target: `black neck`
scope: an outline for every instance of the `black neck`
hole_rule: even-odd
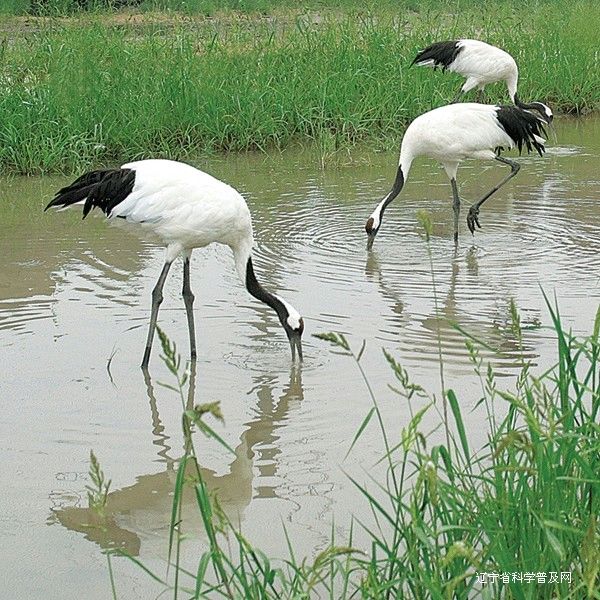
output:
[[[403,188],[404,182],[404,177],[402,169],[402,165],[399,165],[394,183],[392,189],[386,197],[382,206],[380,217],[380,221],[386,208],[397,196]]]
[[[542,112],[540,108],[540,103],[530,103],[528,104],[521,101],[517,94],[515,94],[514,99],[514,104],[518,107],[522,109],[529,110],[535,110],[541,113]]]
[[[249,257],[247,262],[246,273],[246,286],[249,293],[257,299],[271,307],[278,315],[281,322],[283,322],[288,315],[286,308],[278,298],[263,288],[257,280],[255,274],[251,257]]]

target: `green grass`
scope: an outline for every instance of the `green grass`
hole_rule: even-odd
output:
[[[211,20],[153,13],[135,25],[97,13],[83,18],[37,20],[27,29],[6,29],[6,42],[0,45],[0,170],[24,174],[81,170],[91,165],[155,156],[183,159],[207,152],[283,149],[293,144],[316,143],[324,154],[365,140],[374,147],[398,145],[405,124],[420,113],[449,101],[463,81],[456,75],[408,67],[417,49],[435,39],[475,36],[503,46],[514,55],[521,67],[520,94],[524,99],[543,99],[558,112],[579,112],[598,108],[600,96],[600,60],[597,49],[596,23],[600,21],[600,6],[587,0],[557,1],[549,4],[490,3],[484,12],[470,0],[456,14],[428,8],[413,13],[407,4],[392,11],[387,3],[375,13],[350,11],[346,8],[324,11],[320,22],[294,11],[287,19],[284,11],[274,20],[227,17]],[[506,92],[500,85],[490,88],[489,101],[506,100]],[[560,13],[560,19],[548,17]]]
[[[520,372],[511,390],[498,382],[492,365],[484,363],[479,352],[481,344],[466,334],[465,341],[473,364],[473,375],[481,382],[481,397],[476,407],[488,440],[483,448],[472,448],[463,422],[460,393],[447,388],[439,399],[412,382],[406,370],[385,350],[394,383],[390,386],[410,408],[411,419],[399,433],[387,431],[361,361],[364,345],[356,351],[344,336],[333,333],[317,335],[353,360],[363,378],[372,406],[348,449],[349,456],[360,451],[361,436],[367,427],[379,426],[382,441],[381,462],[388,467],[384,480],[352,481],[363,497],[363,505],[350,517],[348,538],[340,542],[332,532],[330,546],[310,560],[296,557],[293,539],[288,538],[289,556],[282,561],[271,558],[252,545],[224,516],[215,498],[210,498],[198,468],[194,476],[185,476],[187,464],[197,465],[193,430],[198,429],[227,446],[204,422],[206,412],[222,417],[215,403],[186,410],[186,384],[194,386],[167,337],[161,333],[164,361],[176,379],[184,410],[183,428],[187,442],[174,490],[167,577],[152,571],[131,556],[163,589],[162,597],[291,599],[328,598],[333,600],[406,598],[417,599],[445,599],[500,598],[522,600],[600,598],[600,423],[600,307],[590,337],[576,338],[565,329],[555,302],[546,301],[556,342],[556,365],[537,374],[522,353]],[[185,485],[194,488],[209,544],[192,573],[180,567],[182,545],[180,503]],[[512,332],[521,348],[523,335],[518,309],[511,303]],[[430,410],[438,413],[439,425],[432,431],[423,431],[423,415]],[[482,587],[477,580],[477,573],[510,574]],[[371,542],[359,548],[354,541],[359,527]],[[104,477],[97,463],[91,466],[101,492]],[[514,580],[513,572],[534,578],[531,583]],[[544,584],[537,581],[538,574],[546,574]],[[111,568],[111,588],[117,597]],[[570,581],[561,578],[561,573],[570,573]]]
[[[128,11],[149,12],[153,11],[180,12],[191,15],[209,15],[235,12],[241,14],[271,13],[281,10],[286,11],[298,9],[315,11],[366,10],[370,11],[383,9],[397,13],[408,10],[417,11],[439,7],[437,0],[405,0],[401,2],[394,0],[367,0],[359,4],[354,0],[304,0],[299,3],[294,0],[4,0],[0,8],[3,13],[16,15],[29,14],[57,16],[71,16],[78,13],[91,12],[104,14],[117,11]],[[482,0],[480,4],[487,7],[494,4],[493,0]],[[465,2],[456,2],[457,7],[464,6]],[[472,0],[465,4],[472,4]]]

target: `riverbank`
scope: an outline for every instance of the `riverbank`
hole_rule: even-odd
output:
[[[81,14],[68,18],[4,18],[0,84],[0,170],[22,174],[78,171],[87,166],[153,156],[183,159],[212,152],[281,150],[294,145],[316,143],[324,157],[364,140],[376,149],[398,145],[404,126],[419,113],[448,102],[461,84],[461,77],[408,66],[418,49],[434,40],[471,36],[483,39],[509,50],[520,66],[520,96],[545,101],[558,113],[582,114],[600,106],[600,71],[595,23],[600,20],[600,7],[587,1],[560,3],[561,20],[549,19],[545,4],[528,4],[519,11],[509,2],[482,12],[476,3],[462,8],[460,13],[421,10],[358,12],[344,9],[306,14],[246,15],[228,12],[228,19],[170,13],[121,12],[109,14]],[[507,101],[505,89],[500,84],[487,89],[489,102]]]

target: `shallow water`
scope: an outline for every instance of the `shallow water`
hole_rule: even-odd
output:
[[[356,350],[367,341],[362,361],[390,428],[395,433],[409,421],[409,405],[387,387],[395,382],[380,348],[386,348],[407,368],[413,380],[435,393],[440,392],[439,335],[446,386],[456,389],[474,447],[485,442],[484,414],[471,410],[480,395],[462,335],[450,324],[454,322],[499,352],[483,352],[510,386],[518,370],[519,348],[510,326],[509,300],[514,297],[525,327],[524,352],[539,367],[552,365],[555,347],[541,289],[558,298],[563,319],[576,333],[589,333],[600,296],[600,119],[559,120],[546,157],[521,156],[522,171],[481,209],[482,228],[472,238],[465,226],[466,207],[506,174],[503,166],[470,161],[459,170],[463,208],[460,248],[453,254],[450,186],[440,167],[429,161],[417,160],[405,189],[388,210],[372,254],[365,251],[364,222],[378,200],[387,192],[395,173],[398,149],[380,154],[357,151],[323,171],[312,153],[232,157],[199,162],[198,166],[243,191],[253,214],[257,247],[256,268],[264,283],[295,305],[305,316],[304,366],[292,368],[287,341],[273,313],[250,297],[237,279],[229,249],[215,246],[193,253],[192,274],[199,353],[193,403],[220,400],[227,425],[211,423],[235,450],[233,456],[214,443],[197,438],[201,467],[210,488],[219,490],[224,508],[255,544],[274,556],[286,556],[284,524],[300,556],[321,550],[330,538],[333,518],[340,536],[346,533],[350,514],[367,510],[346,475],[364,480],[383,449],[376,427],[371,424],[348,459],[343,458],[371,402],[354,363],[310,334],[331,331],[345,333]],[[181,399],[159,383],[173,383],[155,347],[148,380],[139,369],[150,309],[150,294],[163,262],[163,249],[93,215],[84,222],[76,211],[44,215],[43,206],[66,178],[2,179],[0,209],[0,354],[3,409],[0,434],[0,467],[5,488],[0,500],[1,561],[9,574],[9,597],[102,598],[109,597],[108,573],[100,548],[121,546],[164,573],[174,469],[183,451],[180,431]],[[188,346],[180,264],[175,265],[167,282],[159,323],[186,357]],[[87,508],[89,449],[93,449],[112,483],[105,528],[98,527]],[[144,597],[161,589],[128,560],[115,560],[117,590],[124,597]],[[204,542],[191,497],[184,500],[192,535],[184,545],[185,563],[193,568]],[[428,252],[415,216],[418,209],[429,210],[434,226],[431,248],[435,295]],[[438,419],[432,411],[424,428],[434,428]]]

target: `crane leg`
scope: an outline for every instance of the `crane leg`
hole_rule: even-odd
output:
[[[183,289],[182,293],[186,309],[190,342],[191,360],[196,360],[196,346],[194,320],[193,309],[194,296],[191,290],[190,283],[190,258],[186,256],[184,259],[183,272]]]
[[[511,167],[511,172],[482,198],[470,207],[467,217],[467,224],[470,231],[473,235],[476,227],[481,228],[478,217],[480,208],[483,203],[496,192],[513,177],[517,174],[520,169],[519,163],[497,155],[494,159]]]
[[[191,362],[190,366],[188,388],[188,392],[186,404],[186,411],[192,411],[194,407],[194,403],[196,383],[196,361],[195,357]],[[191,432],[191,426],[189,420],[184,419],[184,440],[185,438],[184,449],[187,456],[189,452],[193,455]]]
[[[483,88],[479,88],[477,92],[476,98],[476,102],[478,103],[482,103],[484,99],[484,92]]]
[[[460,203],[460,199],[458,191],[456,179],[452,177],[451,183],[453,194],[453,201],[454,223],[454,240],[455,248],[458,244],[458,229],[459,225]]]
[[[153,339],[156,327],[158,311],[159,307],[163,300],[163,296],[162,291],[172,262],[165,262],[157,283],[152,292],[152,306],[150,324],[143,360],[141,365],[142,369],[147,369],[149,361]]]

